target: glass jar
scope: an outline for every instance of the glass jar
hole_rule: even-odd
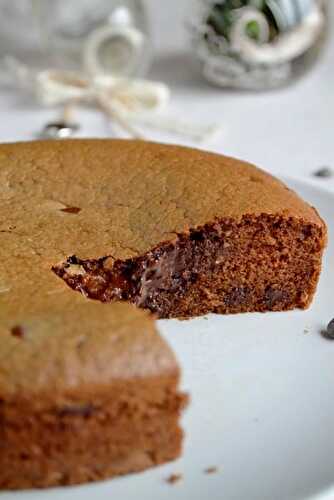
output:
[[[199,11],[197,19],[192,26],[193,47],[202,65],[202,72],[206,79],[215,84],[226,87],[261,90],[276,87],[286,84],[302,75],[311,67],[318,57],[325,40],[327,18],[326,14],[327,4],[326,0],[197,0]]]
[[[89,73],[100,73],[126,76],[141,75],[147,70],[151,57],[148,22],[145,8],[141,0],[65,0],[0,0],[0,57],[13,56],[36,68],[51,66],[61,69],[83,70]]]

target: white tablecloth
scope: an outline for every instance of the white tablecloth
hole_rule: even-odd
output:
[[[223,130],[212,141],[197,146],[248,160],[272,172],[301,177],[310,177],[313,171],[323,165],[334,165],[334,29],[330,35],[325,52],[312,71],[295,84],[280,90],[262,93],[234,92],[212,87],[203,80],[191,52],[185,29],[191,0],[171,0],[167,2],[147,0],[150,13],[155,50],[155,61],[149,77],[162,80],[169,84],[172,90],[172,98],[168,112],[189,123],[206,124],[219,123]],[[41,109],[25,97],[14,92],[0,91],[0,142],[33,139],[44,124],[57,116],[57,110]],[[81,110],[77,117],[82,125],[79,136],[86,137],[111,137],[114,131],[103,116],[93,110]],[[173,142],[185,142],[179,137],[153,133],[148,137]],[[334,179],[317,181],[334,188]],[[334,9],[329,23],[334,27]]]

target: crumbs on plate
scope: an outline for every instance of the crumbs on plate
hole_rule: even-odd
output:
[[[178,474],[174,473],[169,476],[168,477],[166,480],[167,483],[172,485],[182,480],[183,477],[182,474],[176,473]]]
[[[214,466],[210,466],[212,467],[209,467],[205,469],[204,468],[204,473],[207,474],[214,474],[218,472],[218,467]]]

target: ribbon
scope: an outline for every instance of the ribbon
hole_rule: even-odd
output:
[[[277,65],[287,63],[299,57],[310,49],[321,34],[324,28],[325,18],[323,11],[319,5],[315,5],[299,24],[292,29],[278,36],[275,41],[269,43],[269,27],[267,19],[263,13],[251,7],[240,9],[240,15],[232,26],[230,35],[232,51],[238,54],[240,58],[249,64],[261,65]],[[256,21],[260,28],[261,40],[255,42],[245,35],[248,22]]]
[[[6,56],[4,63],[14,83],[21,88],[33,94],[40,104],[47,106],[61,106],[87,104],[99,108],[109,117],[117,122],[131,137],[144,138],[136,125],[154,128],[185,136],[190,139],[198,141],[205,140],[218,130],[216,126],[195,126],[181,122],[177,119],[153,115],[158,111],[165,108],[170,99],[170,90],[164,83],[141,79],[107,76],[97,76],[89,78],[84,74],[52,69],[36,72],[32,71],[15,58]]]

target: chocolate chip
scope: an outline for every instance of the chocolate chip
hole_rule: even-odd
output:
[[[15,337],[19,338],[23,338],[25,334],[23,326],[17,325],[11,328],[11,334]]]
[[[308,239],[308,238],[312,237],[313,231],[312,233],[312,228],[309,224],[308,226],[305,226],[302,230],[302,235],[303,235],[301,239],[304,240]]]
[[[197,242],[204,241],[205,237],[203,233],[203,231],[199,231],[193,230],[190,234],[190,240],[195,241],[199,241]]]
[[[225,298],[224,299],[225,304],[229,307],[231,307],[238,306],[246,302],[249,297],[249,289],[246,287],[236,287],[233,289],[228,293],[227,293]]]
[[[68,257],[67,262],[67,264],[72,264],[76,265],[81,263],[79,261],[78,259],[75,255],[71,255],[73,256]]]
[[[266,305],[270,308],[271,308],[278,304],[287,302],[289,298],[289,293],[284,290],[276,289],[269,286],[266,290],[265,293],[265,299]]]
[[[328,324],[326,330],[324,330],[322,331],[322,335],[326,338],[330,340],[334,340],[334,317]]]
[[[315,171],[313,175],[320,178],[329,178],[333,176],[333,171],[330,167],[324,166]]]
[[[67,208],[62,208],[61,211],[69,214],[78,214],[81,210],[81,208],[77,207],[65,207]]]

